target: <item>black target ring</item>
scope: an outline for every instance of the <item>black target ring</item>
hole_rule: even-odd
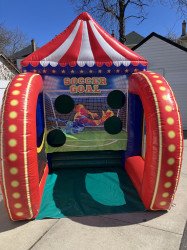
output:
[[[107,102],[110,107],[110,108],[115,109],[120,109],[125,105],[126,101],[126,97],[124,93],[122,91],[118,90],[114,90],[112,91],[108,94],[107,101]]]
[[[47,136],[47,142],[50,146],[55,147],[60,147],[64,145],[66,141],[66,137],[62,130],[58,129],[53,129],[55,130],[50,131]]]
[[[74,108],[75,104],[74,101],[70,96],[66,95],[62,95],[58,96],[55,100],[55,105],[54,103],[56,111],[62,114],[67,114],[71,112]]]
[[[119,117],[115,116],[113,116],[109,118],[104,122],[104,127],[106,132],[110,134],[117,134],[121,132],[122,130],[122,122]]]

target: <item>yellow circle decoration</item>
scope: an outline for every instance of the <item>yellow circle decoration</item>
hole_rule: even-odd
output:
[[[20,93],[20,91],[19,90],[16,90],[12,91],[12,94],[15,95],[19,95]]]
[[[175,163],[175,159],[173,158],[169,158],[167,161],[167,162],[169,165],[173,165]]]
[[[168,95],[163,95],[162,98],[164,100],[168,100],[168,98],[169,100]]]
[[[167,177],[172,177],[174,173],[173,171],[167,171],[166,174]]]
[[[156,83],[161,84],[164,82],[160,80],[156,80]]]
[[[16,175],[18,172],[18,168],[13,167],[10,169],[10,173],[13,175]]]
[[[155,75],[154,74],[153,78],[159,78],[159,76]]]
[[[19,199],[21,197],[20,193],[16,192],[12,194],[12,197],[16,199]]]
[[[20,209],[22,206],[22,204],[20,203],[15,203],[14,206],[15,208]]]
[[[172,184],[170,183],[172,182],[166,182],[164,185],[165,188],[170,188]]]
[[[17,130],[17,126],[15,125],[10,125],[8,129],[9,131],[9,132],[13,133]]]
[[[172,111],[172,107],[170,105],[166,105],[165,108],[165,109],[167,112],[171,112]]]
[[[158,88],[162,91],[165,91],[167,89],[163,86],[162,86]],[[158,79],[158,81],[159,81],[159,80]]]
[[[19,182],[15,180],[16,181],[12,181],[11,184],[12,187],[15,188],[19,186]]]
[[[19,102],[18,100],[14,99],[12,101],[11,99],[10,105],[13,106],[17,106]]]
[[[167,119],[167,123],[170,125],[173,125],[174,123],[174,119],[172,117],[168,117]]]
[[[168,132],[168,137],[171,139],[175,138],[176,135],[174,131],[172,130]]]
[[[164,192],[162,195],[163,198],[165,198],[169,197],[169,193],[168,192]]]
[[[164,206],[168,203],[164,201],[160,202],[161,207],[162,206]]]
[[[22,78],[17,78],[18,81],[22,81],[24,79]]]
[[[12,152],[9,156],[9,160],[12,161],[16,161],[17,159],[17,154],[13,153]]]
[[[17,140],[15,139],[10,139],[8,142],[9,146],[11,147],[15,147],[17,144]]]
[[[17,87],[19,87],[23,85],[20,83],[15,83],[14,86]]]
[[[168,151],[170,152],[174,152],[176,150],[176,146],[174,144],[170,144],[168,147]]]
[[[18,112],[13,111],[9,113],[9,118],[14,119],[16,118],[18,114],[16,113]]]
[[[17,211],[16,216],[20,217],[23,216],[23,212],[18,212]]]

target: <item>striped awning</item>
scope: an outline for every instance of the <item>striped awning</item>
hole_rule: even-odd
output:
[[[52,69],[57,68],[58,70],[66,67],[70,67],[71,69],[75,67],[81,68],[85,67],[89,68],[102,67],[110,68],[111,67],[124,67],[126,68],[132,65],[133,66],[138,68],[138,66],[142,67],[146,67],[147,63],[145,59],[134,52],[127,47],[122,44],[103,29],[88,13],[84,12],[77,17],[66,30],[57,36],[52,40],[48,43],[24,59],[21,64],[25,69],[30,68],[42,69],[50,68]]]

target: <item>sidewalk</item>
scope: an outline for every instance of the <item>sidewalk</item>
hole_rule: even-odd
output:
[[[92,217],[86,217],[59,219],[49,219],[40,221],[24,222],[11,222],[8,218],[2,202],[2,197],[0,193],[0,250],[11,250],[42,249],[61,249],[65,250],[69,249],[74,250],[101,250],[140,249],[145,249],[174,250],[179,249],[186,221],[187,217],[187,145],[187,140],[185,140],[185,147],[183,161],[183,166],[179,185],[173,207],[168,213],[158,212],[154,212],[132,213]]]

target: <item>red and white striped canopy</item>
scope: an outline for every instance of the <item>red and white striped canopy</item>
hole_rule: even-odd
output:
[[[70,66],[73,67],[77,66],[82,67],[87,66],[91,67],[96,66],[100,67],[104,65],[108,67],[113,65],[117,67],[122,66],[128,67],[131,63],[133,66],[137,66],[140,64],[146,67],[147,63],[145,59],[134,52],[114,38],[103,29],[88,13],[84,12],[77,17],[66,30],[57,36],[52,40],[48,43],[27,57],[22,61],[22,66],[26,67],[30,64],[31,66],[36,67],[40,66],[45,67],[49,66],[56,67],[59,65],[62,67]]]

